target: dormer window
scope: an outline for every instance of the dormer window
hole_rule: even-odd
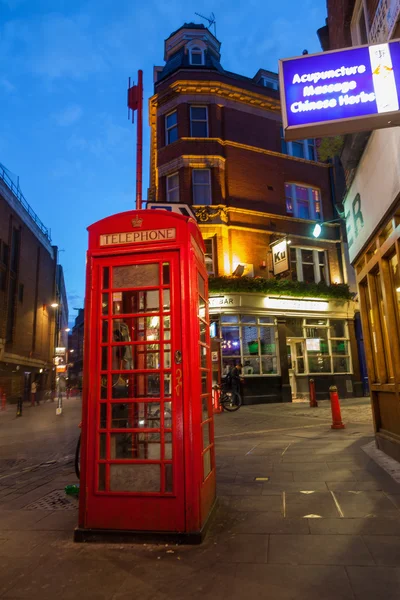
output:
[[[193,65],[204,65],[204,55],[203,50],[199,47],[195,46],[190,49],[190,64]]]

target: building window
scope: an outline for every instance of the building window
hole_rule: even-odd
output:
[[[179,173],[175,173],[166,177],[166,184],[167,202],[175,203],[179,203]]]
[[[202,49],[198,47],[194,47],[190,49],[190,64],[193,65],[204,65],[204,54]]]
[[[280,129],[281,135],[281,152],[284,154],[295,157],[309,160],[313,161],[317,161],[316,143],[314,139],[296,140],[298,141],[287,142],[284,138],[284,134],[282,126]]]
[[[170,144],[174,142],[178,139],[177,110],[165,116],[166,138],[166,145]]]
[[[277,340],[277,332],[276,321],[274,317],[258,317],[250,315],[221,315],[221,329],[223,341],[221,345],[223,374],[225,375],[237,364],[242,363],[244,376],[261,375],[278,375]]]
[[[216,258],[216,238],[212,237],[204,240],[205,246],[205,260],[206,268],[208,275],[213,276],[217,275]]]
[[[327,259],[327,256],[325,251],[319,249],[292,247],[291,245],[290,250],[290,262],[293,280],[302,281],[309,283],[317,283],[322,282],[327,284],[329,283]]]
[[[191,137],[208,137],[208,117],[207,106],[190,106],[190,117]]]
[[[291,215],[298,218],[316,220],[321,220],[322,218],[320,190],[308,186],[304,186],[292,183],[285,183],[286,212]]]
[[[202,205],[211,205],[211,173],[210,169],[193,169],[192,173],[193,193],[193,204]]]
[[[0,263],[1,263],[6,266],[8,265],[9,251],[9,247],[5,242],[1,241],[0,242]]]
[[[268,88],[271,89],[278,90],[279,88],[279,84],[278,80],[272,77],[262,76],[260,80],[263,86]]]
[[[293,351],[295,363],[296,374],[314,374],[351,373],[351,367],[350,344],[346,320],[317,318],[309,318],[307,319],[292,319],[287,321],[286,328],[287,340],[294,344]],[[292,334],[294,323],[296,323],[296,336]],[[288,321],[291,322],[288,328]]]

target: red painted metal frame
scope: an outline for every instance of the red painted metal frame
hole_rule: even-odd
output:
[[[207,450],[203,445],[199,336],[199,302],[198,273],[204,279],[207,297],[207,276],[204,260],[204,244],[196,223],[191,219],[178,214],[161,211],[128,211],[102,220],[89,227],[89,247],[87,259],[87,273],[85,315],[85,338],[80,510],[78,523],[82,529],[109,529],[195,533],[201,530],[215,501],[215,477],[214,432],[212,410],[210,341],[208,325],[203,346],[208,348],[206,359],[208,398],[208,416],[206,420],[210,438],[208,448],[210,453],[211,471],[205,479],[203,475],[203,455]],[[171,349],[172,389],[181,393],[181,403],[176,402],[172,425],[175,459],[174,494],[116,492],[96,492],[96,437],[98,433],[100,345],[101,335],[98,331],[101,285],[98,279],[101,267],[114,265],[157,261],[174,263],[173,257],[177,258],[174,271],[171,275],[171,312],[176,318]],[[176,240],[103,247],[99,245],[100,236],[104,234],[175,228]],[[182,363],[177,365],[174,360],[174,350],[182,350]],[[208,306],[206,301],[205,320],[208,324]],[[112,324],[111,311],[107,317]]]

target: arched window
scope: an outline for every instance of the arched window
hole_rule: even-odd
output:
[[[190,49],[190,64],[193,65],[203,65],[204,63],[204,57],[203,50],[199,47],[195,46]]]

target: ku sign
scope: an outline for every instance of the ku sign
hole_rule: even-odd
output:
[[[289,270],[289,260],[288,256],[287,243],[286,239],[272,245],[271,247],[272,251],[274,276],[288,270]]]
[[[281,98],[285,139],[290,140],[327,135],[356,132],[387,127],[400,124],[399,102],[400,80],[400,41],[370,46],[365,46],[289,59],[281,60],[279,65]]]

